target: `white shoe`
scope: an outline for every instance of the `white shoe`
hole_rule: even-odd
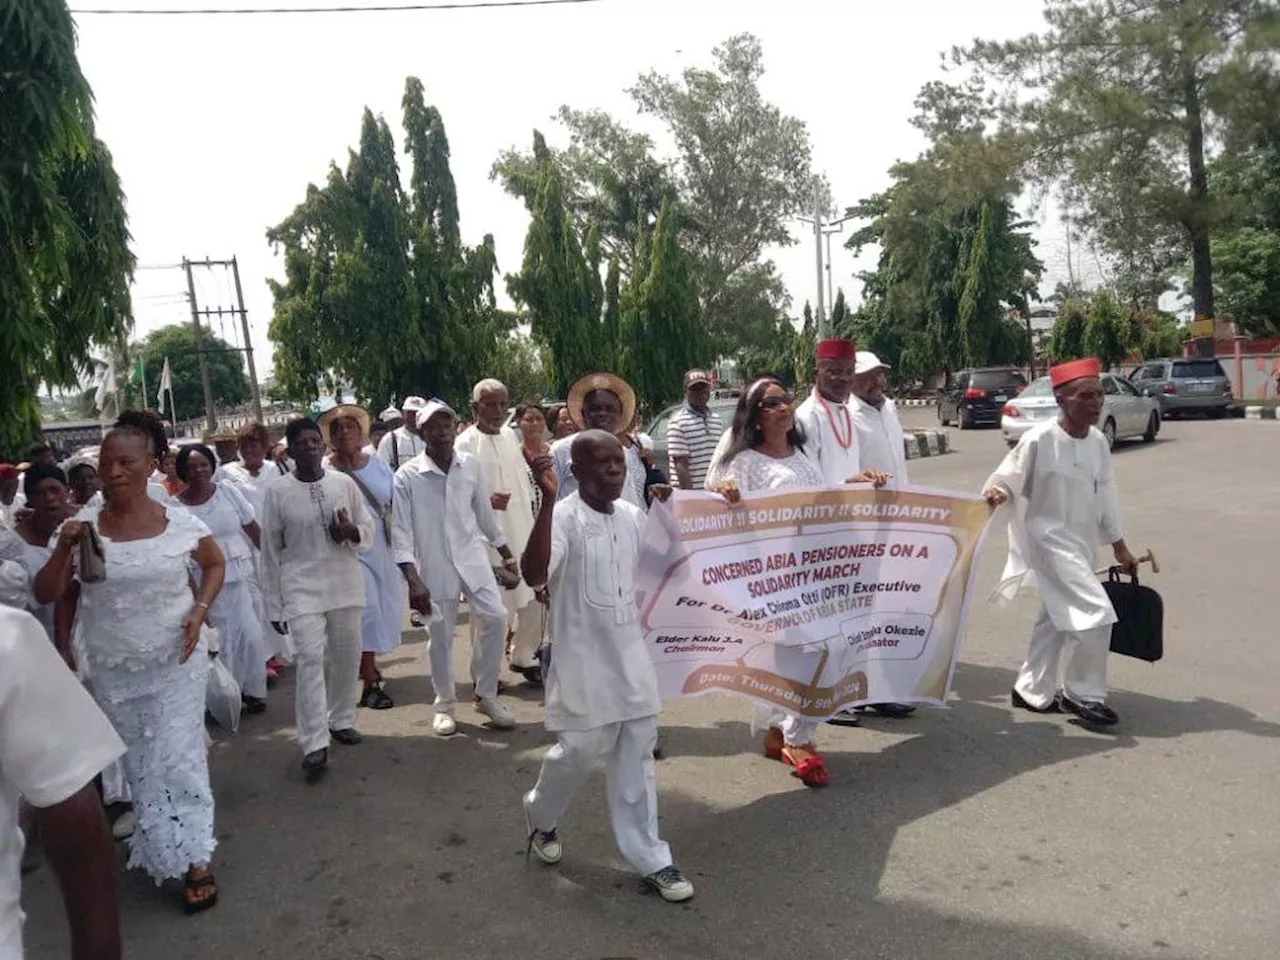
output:
[[[502,730],[511,729],[516,726],[516,721],[514,716],[508,708],[496,698],[481,698],[475,708],[490,719],[490,724],[493,728]]]
[[[665,901],[674,903],[687,901],[694,896],[694,886],[686,879],[675,865],[671,865],[644,878],[645,883],[659,893]]]
[[[529,810],[530,802],[528,793],[523,798],[522,804],[524,809],[528,831],[528,842],[526,857],[531,850],[544,864],[553,865],[559,862],[562,857],[562,846],[558,839],[556,827],[546,831],[539,830],[533,827]]]
[[[119,840],[124,840],[132,836],[135,831],[136,825],[135,816],[133,810],[128,810],[115,819],[111,826],[111,832],[114,839]]]
[[[454,735],[457,729],[456,720],[449,714],[440,712],[435,714],[433,721],[433,730],[438,736],[447,737]]]

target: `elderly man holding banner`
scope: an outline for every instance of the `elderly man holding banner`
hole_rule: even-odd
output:
[[[1091,725],[1108,726],[1118,722],[1118,716],[1106,703],[1106,671],[1111,629],[1117,615],[1093,567],[1099,541],[1111,544],[1117,566],[1131,571],[1137,564],[1122,535],[1119,503],[1108,442],[1096,428],[1104,403],[1099,360],[1083,359],[1051,367],[1050,378],[1060,410],[1058,418],[1029,430],[984,485],[984,496],[993,507],[1009,503],[1009,558],[995,597],[1008,601],[1023,586],[1037,584],[1044,604],[1034,627],[1027,658],[1019,672],[1011,695],[1013,706],[1039,713],[1068,711]]]

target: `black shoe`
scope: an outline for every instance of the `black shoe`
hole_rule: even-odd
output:
[[[244,695],[242,698],[242,713],[246,714],[255,715],[265,712],[267,705],[265,699]]]
[[[1039,714],[1053,714],[1061,712],[1059,705],[1056,700],[1046,707],[1036,707],[1027,702],[1015,689],[1011,691],[1011,703],[1016,708],[1022,709]]]
[[[314,783],[326,772],[328,761],[328,748],[322,748],[306,755],[302,762],[302,767],[309,783]]]
[[[663,760],[665,753],[665,745],[662,737],[659,735],[655,742],[655,745],[652,751],[653,760]]]
[[[860,720],[854,708],[847,708],[838,712],[826,721],[828,724],[845,727],[858,727],[861,725]]]
[[[395,704],[392,698],[385,691],[380,683],[365,686],[359,706],[376,710],[384,710],[393,708]]]
[[[1119,722],[1118,714],[1104,703],[1089,701],[1078,703],[1063,695],[1059,697],[1060,709],[1078,716],[1083,723],[1093,726],[1113,726]]]
[[[343,745],[352,746],[360,744],[363,738],[359,732],[353,728],[348,728],[341,730],[331,730],[330,733],[332,739]]]
[[[522,676],[526,683],[539,687],[543,686],[543,677],[542,668],[540,664],[525,667],[512,664],[510,668],[512,672]]]
[[[916,708],[912,705],[899,703],[881,703],[877,704],[869,704],[865,709],[873,711],[881,716],[892,719],[904,719],[909,717],[914,713]]]

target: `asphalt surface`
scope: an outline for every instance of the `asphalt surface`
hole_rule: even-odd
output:
[[[218,736],[212,754],[220,845],[215,862],[222,900],[215,910],[191,919],[180,914],[178,890],[129,875],[120,883],[128,957],[336,960],[571,958],[575,960],[773,958],[1118,960],[1122,958],[1269,958],[1277,955],[1276,863],[1280,863],[1280,710],[1275,608],[1280,424],[1262,421],[1169,422],[1155,445],[1126,444],[1115,452],[1129,543],[1158,551],[1165,572],[1148,579],[1166,598],[1166,660],[1154,666],[1112,657],[1111,682],[1122,723],[1111,736],[1089,732],[1060,717],[1014,713],[1007,696],[1037,608],[1028,598],[1005,610],[975,602],[950,708],[922,710],[906,721],[868,720],[862,729],[823,728],[821,740],[834,781],[825,791],[809,791],[756,751],[743,702],[715,697],[671,703],[662,716],[669,756],[658,767],[663,834],[699,892],[689,906],[672,906],[642,892],[613,847],[599,779],[579,797],[561,828],[567,855],[558,869],[525,864],[520,795],[532,784],[545,746],[536,694],[515,694],[521,727],[511,734],[488,731],[469,707],[460,710],[460,735],[446,742],[431,736],[425,647],[406,644],[384,666],[397,709],[358,715],[364,745],[333,748],[332,773],[321,786],[302,783],[288,689],[275,690],[266,716],[247,718],[236,738]],[[997,431],[952,431],[954,454],[910,462],[914,483],[975,491],[1005,450]],[[27,881],[29,958],[49,960],[67,955],[60,903],[47,866]],[[984,597],[1004,563],[1004,534],[992,531],[978,585]],[[912,411],[907,425],[932,424],[932,410]]]

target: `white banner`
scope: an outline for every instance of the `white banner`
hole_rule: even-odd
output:
[[[641,549],[638,601],[641,621],[664,699],[716,692],[733,693],[807,717],[826,718],[844,707],[883,702],[945,702],[963,632],[977,557],[991,511],[980,497],[921,488],[877,492],[863,486],[747,495],[736,506],[713,494],[681,493],[651,510]]]

